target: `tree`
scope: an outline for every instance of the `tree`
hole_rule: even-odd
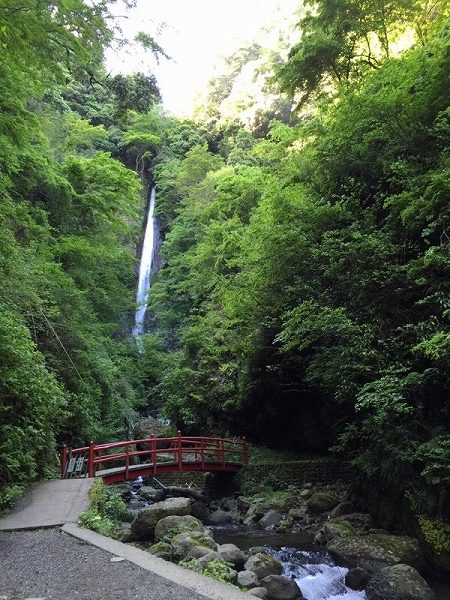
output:
[[[316,94],[329,94],[332,89],[341,86],[347,86],[353,81],[360,79],[367,70],[379,68],[383,61],[410,46],[418,39],[424,44],[438,30],[449,15],[447,2],[438,2],[431,5],[426,1],[418,0],[414,2],[405,1],[392,3],[388,0],[368,0],[364,2],[356,2],[344,0],[321,0],[317,2],[308,2],[312,9],[298,24],[302,39],[290,51],[288,61],[277,69],[277,77],[283,90],[292,96],[298,95],[300,104],[304,103]],[[423,25],[430,22],[434,23],[427,28]]]

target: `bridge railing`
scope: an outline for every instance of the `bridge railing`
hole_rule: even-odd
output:
[[[208,464],[221,465],[224,471],[229,464],[247,464],[248,460],[247,444],[245,438],[239,439],[230,439],[199,436],[182,436],[180,431],[173,437],[161,438],[153,436],[137,440],[130,440],[97,445],[91,441],[88,446],[73,449],[69,449],[64,445],[62,450],[61,465],[61,474],[62,478],[87,476],[92,477],[107,469],[124,468],[124,476],[125,480],[137,465],[146,463],[153,466],[154,474],[165,464],[175,464],[178,471],[184,471],[183,467],[192,463],[197,463],[199,470],[207,470]]]

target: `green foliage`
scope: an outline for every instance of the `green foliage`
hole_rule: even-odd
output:
[[[235,586],[233,584],[235,577],[235,572],[231,563],[216,559],[210,561],[204,565],[200,565],[196,559],[187,559],[180,562],[179,564],[183,567],[214,579],[221,582]]]
[[[312,9],[297,23],[301,34],[300,42],[291,49],[287,63],[277,68],[277,77],[281,84],[282,89],[292,95],[300,94],[300,101],[304,102],[317,94],[322,95],[330,93],[330,86],[345,86],[364,76],[368,69],[376,69],[383,65],[383,61],[409,47],[418,39],[423,43],[429,41],[449,16],[448,5],[444,1],[435,3],[431,10],[427,2],[398,1],[394,3],[385,1],[370,1],[362,2],[343,0],[321,0],[317,2],[306,2]],[[434,18],[430,18],[430,9],[433,13]]]
[[[422,472],[427,482],[433,485],[445,486],[450,487],[450,438],[446,435],[437,435],[436,437],[422,444],[418,447],[416,457],[425,467]]]
[[[435,552],[439,555],[450,553],[450,524],[438,519],[431,519],[421,516],[418,519],[422,533],[425,539],[432,547]]]
[[[0,486],[21,485],[44,474],[46,466],[55,463],[55,434],[61,426],[66,416],[67,398],[54,376],[46,370],[44,357],[37,349],[26,326],[18,320],[16,314],[4,307],[0,319],[0,371],[2,375],[2,386],[0,392]]]
[[[6,515],[14,505],[17,500],[18,500],[25,490],[26,485],[13,484],[8,485],[0,487],[0,517]]]
[[[115,537],[122,521],[128,521],[132,519],[125,503],[118,492],[104,484],[102,480],[98,479],[94,483],[89,493],[90,505],[88,509],[79,515],[79,522],[82,527],[87,528],[109,537]]]

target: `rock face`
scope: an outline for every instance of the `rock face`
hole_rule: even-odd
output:
[[[435,596],[433,592],[426,582],[415,569],[407,565],[399,564],[383,569],[372,577],[369,581],[366,588],[366,596],[367,600],[435,600]]]
[[[187,498],[171,498],[166,500],[144,508],[137,515],[131,525],[131,533],[132,539],[136,541],[143,540],[154,540],[155,534],[155,528],[158,522],[165,517],[173,515],[183,516],[184,515],[189,515],[190,511],[190,500]]]
[[[405,564],[415,568],[418,572],[424,572],[425,564],[423,555],[416,540],[409,538],[401,537],[385,534],[369,534],[364,536],[358,535],[336,538],[327,544],[327,549],[336,559],[338,563],[351,567],[359,566],[372,573],[387,565]]]

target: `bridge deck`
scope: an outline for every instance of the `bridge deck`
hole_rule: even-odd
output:
[[[130,465],[127,472],[125,467],[119,467],[100,470],[95,472],[95,477],[102,477],[105,483],[115,483],[129,479],[165,473],[179,472],[178,463],[172,462],[155,464],[147,463],[136,465]],[[182,472],[200,471],[211,472],[237,472],[242,468],[242,464],[234,464],[228,463],[225,469],[221,463],[213,462],[205,463],[203,466],[192,462],[188,462],[183,464]]]

